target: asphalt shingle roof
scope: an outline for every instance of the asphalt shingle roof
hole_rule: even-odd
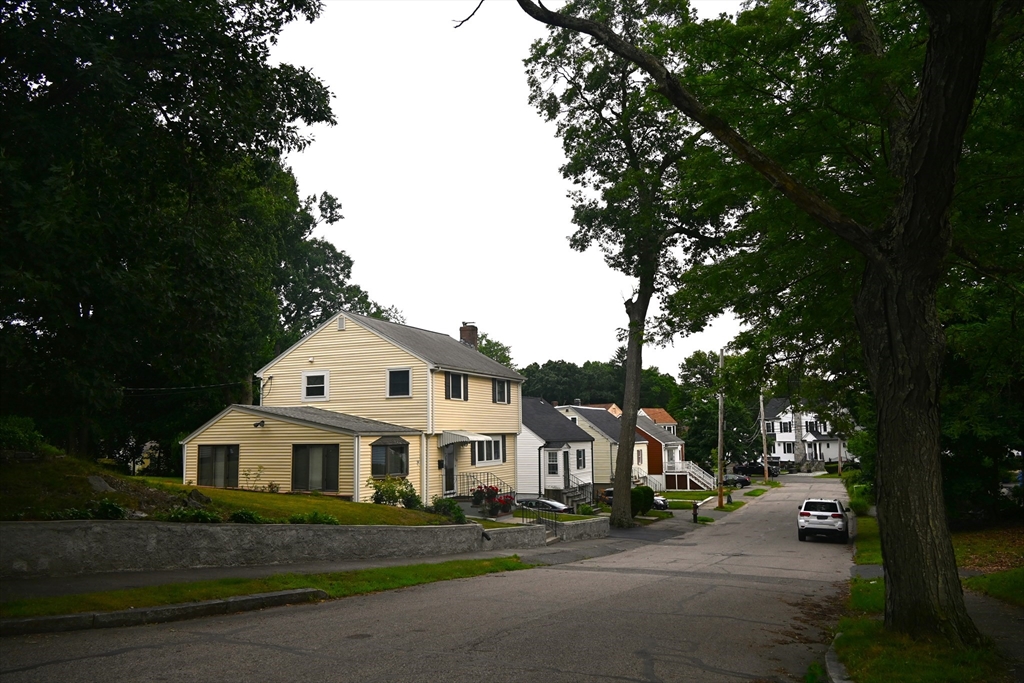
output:
[[[653,421],[657,424],[677,424],[677,422],[664,408],[642,408],[643,412]]]
[[[782,397],[784,398],[771,398],[765,405],[765,420],[771,420],[776,419],[780,414],[790,407],[790,399]]]
[[[660,427],[649,418],[638,414],[637,419],[637,427],[653,438],[663,444],[670,444],[683,443],[682,439],[668,432]]]
[[[591,436],[548,403],[539,397],[524,397],[522,401],[522,424],[547,442],[566,442],[595,441]]]
[[[320,426],[352,433],[389,434],[418,434],[419,430],[379,421],[312,407],[277,407],[242,405],[233,405],[232,407],[256,415],[265,415],[269,417],[279,417],[298,421],[316,426]]]
[[[522,375],[504,366],[469,346],[445,334],[345,312],[345,316],[403,348],[431,363],[446,369],[487,376],[518,381],[525,379]]]
[[[600,431],[609,439],[617,443],[620,436],[621,425],[619,418],[613,415],[605,409],[583,406],[567,406],[584,418]],[[647,443],[647,440],[637,434],[635,441],[638,443]]]

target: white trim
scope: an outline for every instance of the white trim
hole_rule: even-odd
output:
[[[385,398],[413,398],[413,368],[408,366],[404,367],[394,367],[385,369]],[[405,395],[390,395],[390,372],[404,371],[408,371],[409,387],[409,393]]]
[[[354,478],[353,487],[353,502],[360,502],[361,497],[360,482],[360,462],[361,438],[357,433],[354,437],[354,443],[353,474]]]
[[[426,458],[427,443],[427,439],[426,435],[421,433],[420,437],[421,465],[421,490],[420,488],[421,499],[425,505],[431,504],[428,494],[428,463],[432,462]]]
[[[427,434],[434,434],[434,378],[436,370],[428,365],[427,374]]]
[[[314,402],[330,402],[330,369],[320,369],[315,370],[303,371],[300,388],[301,390],[301,400],[303,403]],[[310,397],[306,395],[307,385],[306,379],[313,376],[324,376],[324,396],[320,397]]]

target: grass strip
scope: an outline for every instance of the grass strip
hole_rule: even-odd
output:
[[[747,503],[744,501],[736,501],[732,503],[727,503],[720,507],[716,507],[715,510],[717,511],[732,512],[742,507]]]
[[[658,494],[669,500],[692,500],[700,501],[711,496],[717,495],[715,490],[711,490],[709,491],[668,491]]]
[[[770,488],[778,488],[784,485],[780,482],[772,479],[766,480],[752,480],[752,485],[761,486],[767,486]]]
[[[589,516],[560,513],[554,513],[555,521],[562,522],[587,520],[594,519],[595,516]],[[514,510],[513,516],[520,519],[533,518],[534,514],[529,514],[522,510]]]
[[[709,524],[714,523],[715,519],[710,517],[702,516],[698,516],[697,520],[699,524]]]
[[[1024,608],[1024,568],[1016,568],[1008,570],[977,576],[962,579],[963,585],[968,588]]]
[[[947,642],[941,640],[915,639],[886,630],[882,621],[870,616],[842,618],[837,630],[842,633],[835,641],[836,654],[846,667],[851,678],[859,683],[891,683],[896,680],[905,683],[986,683],[1005,679],[1005,663],[994,649],[973,648],[961,650],[950,648]]]
[[[882,557],[877,519],[870,517],[857,517],[857,534],[855,538],[856,553],[854,559],[856,564],[860,565],[867,564],[882,564]]]
[[[767,492],[767,489],[756,488],[758,489],[753,489],[749,491],[744,492],[743,496],[752,497],[758,497],[762,495]]]
[[[0,604],[0,618],[17,618],[118,610],[195,602],[298,588],[318,588],[326,592],[330,598],[340,598],[447,580],[529,568],[533,566],[521,562],[517,555],[483,560],[458,560],[440,563],[376,568],[345,572],[314,574],[281,574],[257,579],[233,578],[74,595],[15,600]]]
[[[880,577],[871,579],[857,577],[850,580],[850,588],[849,605],[851,612],[859,615],[872,614],[882,614],[884,610],[884,579]]]
[[[668,500],[668,504],[670,509],[675,510],[677,509],[682,510],[692,510],[694,502],[690,501]]]

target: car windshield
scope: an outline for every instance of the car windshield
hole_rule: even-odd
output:
[[[804,505],[804,511],[813,512],[824,512],[833,513],[839,511],[837,504],[835,502],[819,501],[807,501]]]

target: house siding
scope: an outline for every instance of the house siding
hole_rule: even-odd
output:
[[[492,402],[492,379],[470,375],[469,382],[468,401],[445,399],[445,372],[435,372],[433,384],[434,390],[434,432],[438,433],[444,430],[466,430],[479,433],[496,434],[517,434],[520,430],[520,407],[521,385],[515,381],[510,383],[510,404],[501,404]]]
[[[540,496],[544,493],[540,483],[540,472],[538,460],[538,449],[544,444],[544,440],[524,426],[522,433],[518,436],[516,465],[517,477],[517,493],[529,496]]]
[[[354,499],[365,502],[372,502],[373,488],[367,483],[372,477],[372,444],[380,437],[376,436],[361,436],[359,440],[359,482],[356,481],[358,494]],[[409,471],[406,478],[411,482],[425,504],[430,504],[430,499],[423,490],[422,483],[423,453],[421,449],[421,440],[419,436],[407,436],[402,437],[408,442],[409,464]]]
[[[304,405],[378,420],[422,430],[428,429],[428,365],[416,357],[346,318],[345,330],[339,330],[336,324],[328,325],[308,338],[263,371],[264,390],[261,405],[279,407]],[[302,397],[302,382],[303,372],[329,370],[329,401],[304,401]],[[387,372],[389,368],[411,368],[411,397],[387,398]],[[489,385],[486,397],[490,400]]]
[[[243,472],[249,468],[254,474],[261,464],[264,468],[258,484],[263,487],[272,482],[279,484],[281,493],[291,491],[292,449],[293,444],[339,444],[339,495],[353,496],[353,436],[327,431],[261,416],[257,418],[250,414],[232,410],[185,443],[184,481],[197,482],[198,449],[199,445],[239,445],[239,487],[245,487],[246,481]],[[252,427],[255,421],[263,421],[265,426],[258,428]]]
[[[647,440],[647,456],[645,463],[648,474],[655,475],[660,475],[664,473],[663,464],[663,446],[657,439],[638,428],[638,435]]]

